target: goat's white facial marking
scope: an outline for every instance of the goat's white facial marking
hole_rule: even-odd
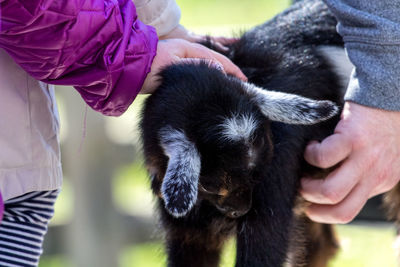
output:
[[[248,167],[250,168],[254,168],[256,165],[255,161],[257,156],[255,151],[254,148],[250,147],[248,151],[248,157],[249,161],[248,162]]]
[[[255,119],[253,115],[249,114],[245,114],[237,115],[237,114],[225,119],[221,126],[222,130],[221,132],[223,139],[230,141],[242,141],[248,146],[248,150],[247,154],[249,160],[248,165],[249,168],[253,168],[255,165],[256,153],[251,145],[252,140],[254,133],[260,123]]]
[[[339,110],[337,106],[332,101],[319,101],[292,94],[265,90],[254,85],[243,82],[245,91],[248,93],[263,114],[271,120],[292,124],[311,125],[328,119],[336,115]]]
[[[228,140],[235,141],[244,140],[247,144],[252,137],[252,136],[258,125],[257,120],[250,114],[244,114],[240,115],[233,115],[232,117],[226,118],[221,126],[222,128],[222,137]]]
[[[198,183],[201,165],[200,156],[194,144],[188,140],[186,136],[183,132],[167,126],[160,131],[161,146],[163,147],[165,153],[169,158],[167,170],[161,186],[161,191],[165,204],[166,209],[173,217],[181,217],[187,214],[194,205],[197,199],[198,187]]]

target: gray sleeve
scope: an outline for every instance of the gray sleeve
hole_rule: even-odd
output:
[[[358,0],[324,0],[338,19],[338,32],[344,39],[346,51],[355,68],[352,73],[345,97],[345,100],[351,101],[364,105],[383,109],[400,111],[400,0],[378,0],[374,1]]]

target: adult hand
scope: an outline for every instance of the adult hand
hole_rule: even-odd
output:
[[[157,75],[161,70],[165,66],[173,63],[177,63],[181,61],[195,61],[205,60],[210,62],[210,65],[214,65],[218,68],[243,80],[247,80],[246,76],[242,73],[240,69],[235,65],[225,56],[196,43],[192,43],[182,39],[170,39],[158,41],[157,54],[154,59],[151,67],[151,71],[146,78],[140,93],[144,94],[153,93],[159,84],[159,80]]]
[[[303,178],[301,182],[301,195],[312,204],[306,210],[306,214],[314,221],[325,223],[347,223],[354,219],[369,198],[389,190],[397,184],[400,178],[400,112],[388,111],[367,107],[350,102],[346,102],[339,122],[335,129],[334,134],[328,137],[321,142],[311,142],[307,147],[305,153],[305,160],[316,167],[327,168],[337,165],[339,166],[324,179],[318,180],[307,178]]]
[[[208,36],[209,37],[202,35],[196,34],[188,30],[183,26],[181,25],[176,26],[172,31],[165,35],[160,37],[161,40],[170,39],[182,39],[195,43],[201,43],[206,42],[208,38],[209,38],[212,44],[220,51],[228,51],[228,47],[225,45],[229,45],[239,40],[237,39],[239,38],[231,38],[219,36],[220,37]]]

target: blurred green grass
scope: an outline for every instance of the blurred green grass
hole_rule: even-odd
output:
[[[289,5],[290,1],[286,0],[182,0],[177,0],[182,10],[182,24],[189,29],[197,33],[215,35],[233,35],[265,21]],[[395,254],[392,248],[394,237],[394,227],[386,225],[342,225],[337,227],[342,247],[341,251],[328,267],[392,267],[396,266]],[[120,169],[116,175],[113,183],[114,199],[115,204],[121,211],[137,215],[150,216],[152,209],[153,198],[149,189],[149,179],[140,161]],[[128,247],[121,251],[120,262],[120,267],[158,267],[165,266],[165,255],[161,242],[153,242]],[[73,190],[66,181],[57,203],[54,223],[68,223],[68,216],[73,216],[72,206],[73,196]],[[49,257],[43,256],[39,267],[72,267],[65,255],[58,255]],[[221,266],[229,267],[234,265],[235,249],[235,244],[232,239],[226,246],[222,260]],[[131,121],[137,121],[137,110],[135,110]]]
[[[334,259],[330,262],[329,267],[397,267],[394,252],[391,246],[394,236],[394,231],[392,227],[384,226],[342,225],[337,227],[337,231],[341,242],[341,249]],[[121,253],[121,267],[161,267],[166,266],[166,258],[163,248],[162,243],[157,242],[153,242],[127,248]],[[233,267],[235,256],[235,242],[230,240],[225,247],[221,261],[220,267]]]
[[[127,248],[123,252],[121,256],[121,267],[162,267],[166,266],[166,255],[165,255],[162,243],[158,242],[151,242],[139,246],[135,246]],[[235,254],[235,243],[233,239],[231,239],[226,244],[221,258],[221,262],[220,266],[227,267],[234,266]]]
[[[182,24],[189,29],[199,33],[221,35],[219,34],[230,35],[249,28],[254,25],[262,23],[287,7],[291,1],[287,0],[249,0],[245,1],[233,0],[204,0],[200,1],[196,0],[177,0],[178,5],[181,7],[182,13],[181,24]]]
[[[125,213],[133,215],[150,216],[153,214],[153,208],[154,198],[150,190],[150,180],[145,169],[141,163],[137,162],[136,163],[121,169],[113,182],[113,194],[114,202],[119,210]]]
[[[234,0],[204,0],[200,1],[196,0],[177,0],[178,5],[181,7],[182,13],[181,23],[186,26],[204,26],[212,28],[217,25],[241,25],[261,23],[268,19],[289,5],[291,1],[287,0],[274,1],[268,0],[248,0],[244,1]]]
[[[341,250],[335,259],[331,263],[328,267],[392,267],[399,266],[396,261],[395,251],[393,247],[393,243],[395,239],[395,231],[393,226],[385,223],[386,224],[376,224],[360,225],[354,224],[337,226],[337,229],[341,245]]]

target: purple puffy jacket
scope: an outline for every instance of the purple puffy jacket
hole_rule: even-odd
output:
[[[130,105],[138,93],[151,66],[152,61],[156,53],[158,39],[154,28],[143,24],[137,18],[135,6],[131,0],[0,0],[0,47],[7,51],[15,61],[26,71],[35,78],[48,83],[62,85],[72,85],[79,91],[86,103],[96,110],[104,114],[117,116],[123,113]],[[3,202],[0,193],[0,222],[3,214]]]
[[[72,85],[78,90],[87,104],[95,110],[107,115],[118,116],[126,110],[135,98],[142,86],[156,52],[158,38],[154,28],[144,24],[138,20],[135,7],[131,0],[0,0],[0,47],[6,50],[20,66],[36,79],[52,84],[63,85]]]

